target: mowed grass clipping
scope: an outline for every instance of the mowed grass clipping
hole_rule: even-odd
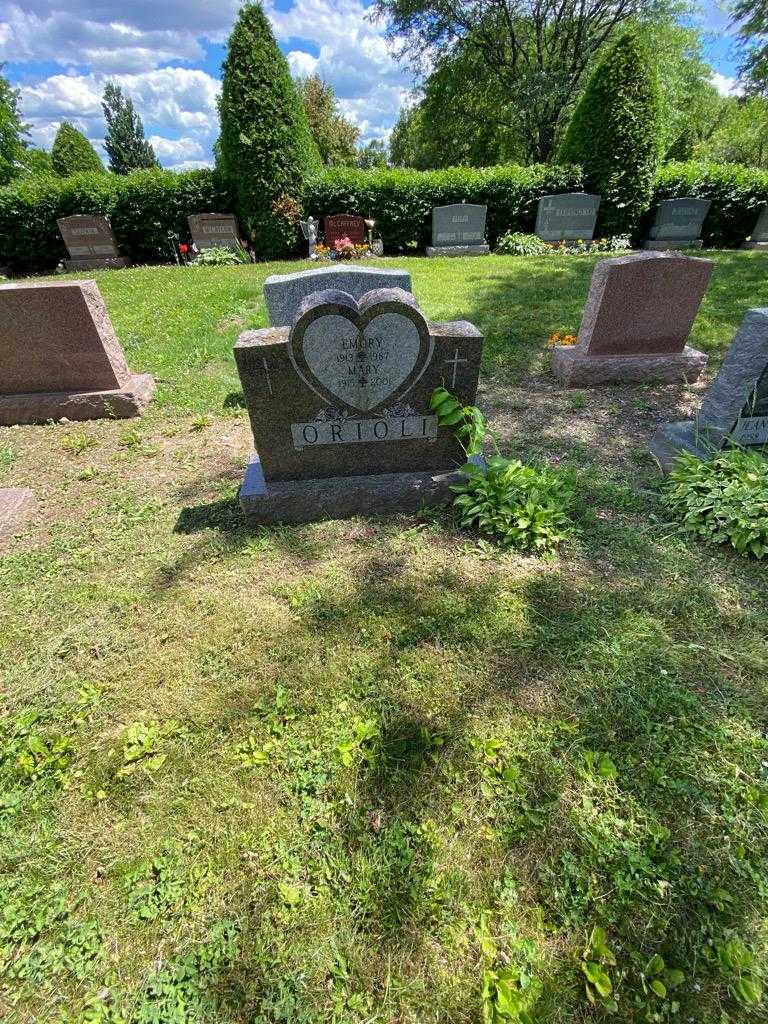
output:
[[[34,486],[42,505],[38,521],[0,555],[0,1018],[11,1022],[161,1024],[431,1022],[764,1021],[768,1012],[762,989],[768,960],[768,736],[765,566],[684,540],[663,518],[644,441],[663,412],[700,399],[683,388],[564,393],[547,378],[544,340],[553,330],[577,329],[594,259],[387,260],[411,269],[416,293],[431,319],[474,319],[488,336],[483,389],[506,450],[578,471],[577,535],[557,557],[545,561],[505,555],[457,530],[447,513],[247,530],[238,515],[236,492],[250,440],[230,350],[239,330],[266,323],[260,288],[266,276],[297,264],[198,270],[156,268],[96,275],[133,370],[157,374],[159,395],[144,421],[68,424],[0,430],[0,486]],[[717,366],[746,308],[768,303],[762,254],[715,253],[715,276],[692,337]]]

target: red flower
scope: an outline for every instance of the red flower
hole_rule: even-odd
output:
[[[189,251],[189,246],[186,244],[180,244],[179,246],[179,250],[181,254],[187,254]]]

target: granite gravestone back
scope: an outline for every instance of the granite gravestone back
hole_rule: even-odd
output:
[[[759,214],[754,228],[751,235],[750,239],[742,244],[742,249],[759,249],[768,248],[768,206],[763,206]]]
[[[489,247],[485,239],[485,230],[487,211],[487,206],[464,203],[432,208],[432,245],[427,247],[426,252],[427,256],[432,257],[443,255],[483,255],[489,253]]]
[[[700,248],[703,244],[701,236],[703,224],[711,205],[711,201],[688,197],[666,200],[659,203],[656,212],[654,224],[649,230],[649,238],[641,244],[643,248],[660,251],[686,247]]]
[[[685,344],[712,274],[713,262],[676,253],[641,253],[601,261],[595,268],[576,346],[558,346],[552,350],[551,367],[556,377],[568,386],[579,386],[615,383],[695,381],[706,366],[707,356]]]
[[[288,326],[292,324],[301,303],[311,293],[322,290],[335,289],[350,293],[357,301],[369,291],[381,288],[398,288],[412,292],[410,273],[403,270],[343,265],[308,270],[282,275],[272,275],[265,280],[264,293],[270,324],[274,326]]]
[[[563,241],[592,241],[594,234],[601,196],[583,193],[569,193],[545,196],[539,199],[535,229],[535,234],[544,241],[556,242]]]
[[[743,446],[768,450],[768,309],[755,308],[747,312],[728,351],[718,374],[704,398],[697,421],[681,421],[661,426],[652,440],[651,449],[665,471],[669,471],[680,451],[688,451],[703,459],[709,458],[732,440]]]
[[[154,382],[149,375],[135,375],[130,372],[98,288],[93,281],[68,281],[33,285],[21,284],[0,285],[0,322],[4,326],[0,338],[0,425],[43,422],[64,417],[73,420],[106,417],[126,417],[140,415],[154,391]]]
[[[232,214],[203,213],[189,216],[188,222],[193,241],[197,249],[201,250],[216,247],[241,249],[241,244],[237,222]]]
[[[79,270],[127,267],[127,260],[120,255],[109,220],[104,215],[75,215],[58,219],[57,224],[69,254],[65,264],[67,270]]]
[[[439,427],[428,403],[436,386],[446,386],[466,404],[474,403],[483,339],[478,329],[466,322],[431,324],[424,318],[413,295],[400,289],[379,289],[365,294],[358,303],[349,293],[331,289],[310,294],[301,305],[292,326],[245,332],[234,349],[258,453],[250,461],[241,493],[241,506],[253,522],[303,521],[361,513],[410,509],[446,499],[464,458],[451,430]]]
[[[363,244],[365,240],[366,221],[362,216],[343,214],[337,214],[325,217],[324,222],[325,244],[332,248],[337,240],[347,238],[354,244]]]

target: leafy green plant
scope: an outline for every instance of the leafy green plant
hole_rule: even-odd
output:
[[[735,937],[718,946],[717,953],[720,969],[727,980],[729,994],[740,1003],[746,1006],[754,1006],[761,1002],[763,995],[763,984],[757,973],[757,962],[754,954],[739,938]]]
[[[581,970],[585,978],[585,988],[587,997],[590,1003],[602,1006],[611,1012],[616,1012],[618,1008],[613,992],[613,984],[608,972],[609,968],[616,965],[616,957],[608,945],[605,930],[597,925],[592,930],[582,957]]]
[[[455,494],[454,505],[460,516],[460,525],[475,528],[494,537],[505,547],[540,553],[551,551],[561,543],[573,529],[569,514],[574,492],[563,476],[547,469],[539,470],[525,466],[518,460],[510,460],[496,454],[480,465],[471,460],[462,468],[466,481],[451,488]],[[437,415],[439,426],[452,428],[468,460],[480,454],[487,431],[484,416],[477,407],[463,405],[444,388],[436,388],[431,397],[430,406]]]
[[[364,761],[371,764],[375,758],[375,746],[380,734],[379,724],[373,720],[365,720],[357,719],[352,724],[352,735],[337,746],[336,751],[343,766],[348,767],[352,765],[356,755],[360,755]]]
[[[644,993],[649,996],[651,993],[660,999],[665,1000],[669,992],[684,982],[685,976],[681,970],[668,967],[660,954],[655,954],[648,962],[641,973],[641,982]]]
[[[545,256],[550,254],[552,250],[548,244],[536,235],[517,231],[506,231],[499,239],[496,246],[496,253],[521,256]]]
[[[200,251],[198,255],[188,264],[192,267],[199,266],[230,266],[243,264],[248,262],[248,256],[244,249],[222,246],[212,246]]]
[[[64,435],[62,442],[62,447],[72,454],[78,455],[91,448],[98,447],[98,440],[84,431],[78,431]]]
[[[738,449],[721,452],[709,461],[703,461],[688,453],[683,453],[676,462],[665,485],[663,496],[664,505],[681,521],[685,530],[712,543],[730,545],[740,554],[763,558],[768,554],[768,461],[756,452]]]
[[[484,971],[481,995],[483,1019],[483,1024],[533,1024],[534,1018],[530,1012],[541,992],[541,984],[517,968],[510,966],[504,966],[496,969]]]
[[[117,771],[117,776],[130,776],[140,767],[148,771],[161,767],[167,759],[167,755],[162,749],[165,740],[176,737],[181,733],[177,721],[169,720],[163,723],[155,721],[147,722],[135,722],[128,726],[123,734],[120,753],[121,763]]]

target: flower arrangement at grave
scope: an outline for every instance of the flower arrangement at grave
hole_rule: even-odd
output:
[[[335,240],[333,246],[318,242],[315,247],[315,257],[321,260],[350,260],[370,257],[374,255],[366,243],[353,243],[347,236]]]
[[[576,344],[577,340],[577,335],[558,331],[551,334],[547,341],[547,347],[564,346],[572,346]]]

